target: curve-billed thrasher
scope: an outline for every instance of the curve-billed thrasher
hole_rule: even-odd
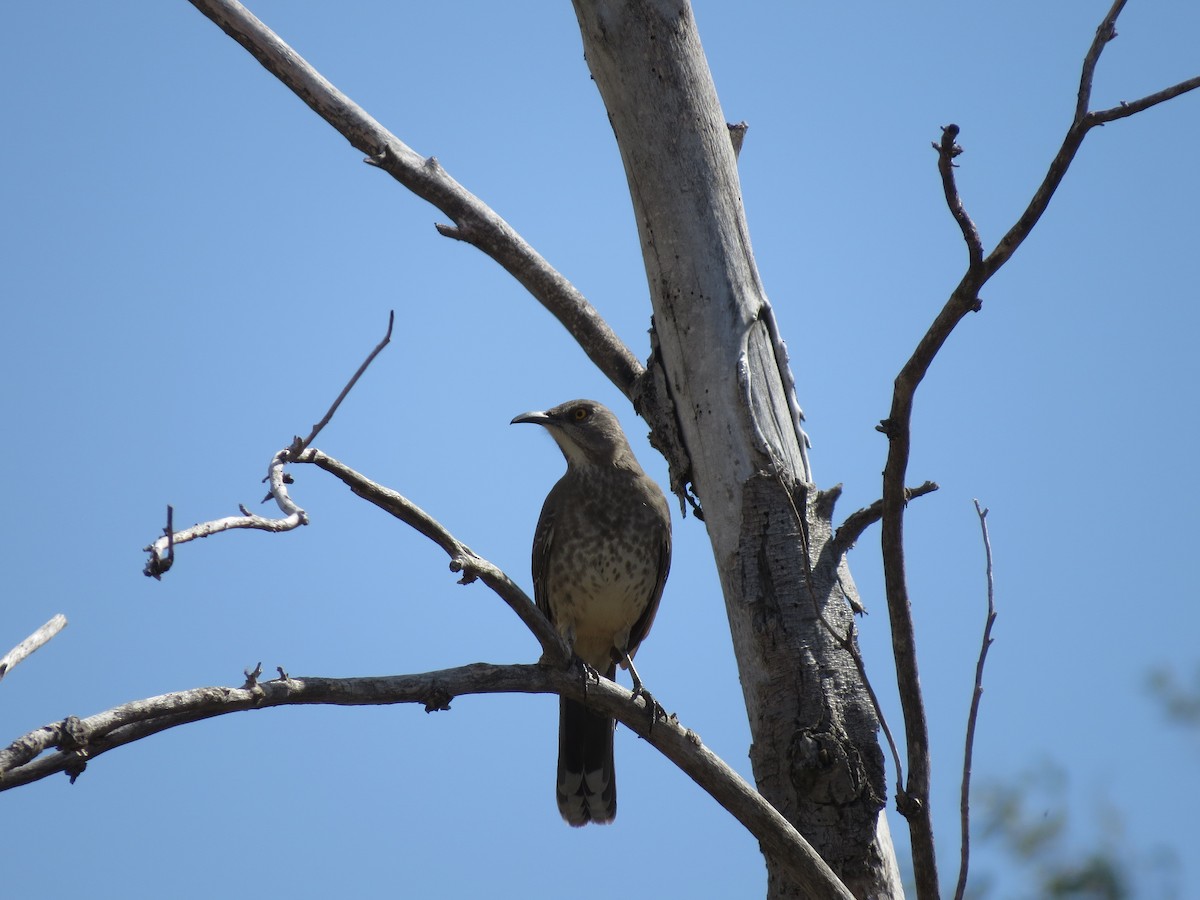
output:
[[[631,671],[636,691],[642,689],[631,659],[652,625],[669,569],[671,548],[669,508],[660,487],[642,471],[615,416],[603,404],[577,399],[545,411],[521,414],[511,421],[546,426],[567,459],[567,471],[551,490],[544,503],[533,542],[532,565],[535,602],[582,661],[612,680],[618,662]],[[616,790],[613,757],[614,720],[565,698],[560,700],[557,800],[561,815],[571,826],[612,822],[616,813]]]

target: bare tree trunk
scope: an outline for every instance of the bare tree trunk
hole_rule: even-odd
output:
[[[842,639],[852,634],[854,585],[844,559],[831,545],[834,492],[817,492],[812,480],[783,347],[752,256],[733,148],[688,3],[682,0],[574,0],[589,66],[607,108],[623,158],[644,254],[660,353],[656,359],[671,395],[695,493],[700,499],[722,582],[753,738],[751,756],[758,789],[812,844],[857,897],[894,897],[902,893],[883,810],[886,802],[885,772],[874,708]],[[769,858],[769,897],[801,896],[796,887]]]

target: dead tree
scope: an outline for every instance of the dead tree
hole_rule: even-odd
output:
[[[885,756],[895,762],[895,805],[910,827],[918,897],[939,896],[929,799],[928,739],[904,566],[903,525],[906,503],[936,485],[907,486],[913,398],[933,358],[965,315],[980,308],[979,292],[1033,230],[1090,129],[1134,114],[1200,85],[1199,77],[1110,109],[1091,109],[1092,76],[1124,3],[1120,0],[1108,11],[1084,60],[1076,110],[1048,173],[1020,218],[990,252],[985,248],[954,183],[958,127],[947,125],[933,144],[947,204],[967,246],[968,263],[963,276],[896,379],[891,414],[879,425],[889,444],[880,501],[837,522],[837,487],[821,488],[810,454],[787,351],[752,256],[735,161],[745,129],[725,122],[687,0],[574,0],[586,58],[609,115],[628,178],[647,275],[652,339],[647,363],[618,339],[592,305],[501,218],[450,176],[434,158],[422,158],[341,93],[244,8],[231,0],[191,1],[386,173],[447,215],[441,234],[474,245],[501,265],[554,315],[651,427],[651,440],[670,462],[672,491],[705,524],[716,559],[751,725],[756,792],[747,786],[677,721],[655,717],[644,702],[608,681],[586,690],[565,672],[570,654],[513,580],[462,544],[421,510],[312,446],[320,427],[273,456],[268,481],[282,518],[241,514],[166,535],[152,546],[147,573],[160,578],[186,541],[238,527],[285,531],[306,523],[308,514],[288,495],[286,466],[313,464],[437,542],[466,580],[480,579],[501,596],[539,639],[543,653],[539,666],[477,666],[385,679],[261,678],[254,670],[241,688],[199,689],[142,701],[83,720],[71,718],[24,736],[0,754],[0,787],[13,787],[61,770],[75,775],[97,754],[185,722],[263,705],[419,702],[438,709],[460,694],[516,691],[561,693],[615,716],[679,765],[746,825],[765,849],[771,897],[881,897],[902,895],[888,828]],[[855,612],[860,606],[845,555],[866,528],[880,520],[888,606],[904,718],[902,738],[885,752],[879,743],[880,713],[856,641]]]

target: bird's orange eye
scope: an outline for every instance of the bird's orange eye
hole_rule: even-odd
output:
[[[584,421],[590,416],[590,410],[586,407],[580,406],[573,409],[573,416],[576,421]]]

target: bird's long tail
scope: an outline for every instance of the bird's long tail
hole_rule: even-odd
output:
[[[557,780],[557,803],[563,819],[575,828],[592,822],[602,824],[612,822],[616,814],[616,790],[613,745],[615,722],[607,716],[592,711],[579,703],[560,698],[559,750]]]

